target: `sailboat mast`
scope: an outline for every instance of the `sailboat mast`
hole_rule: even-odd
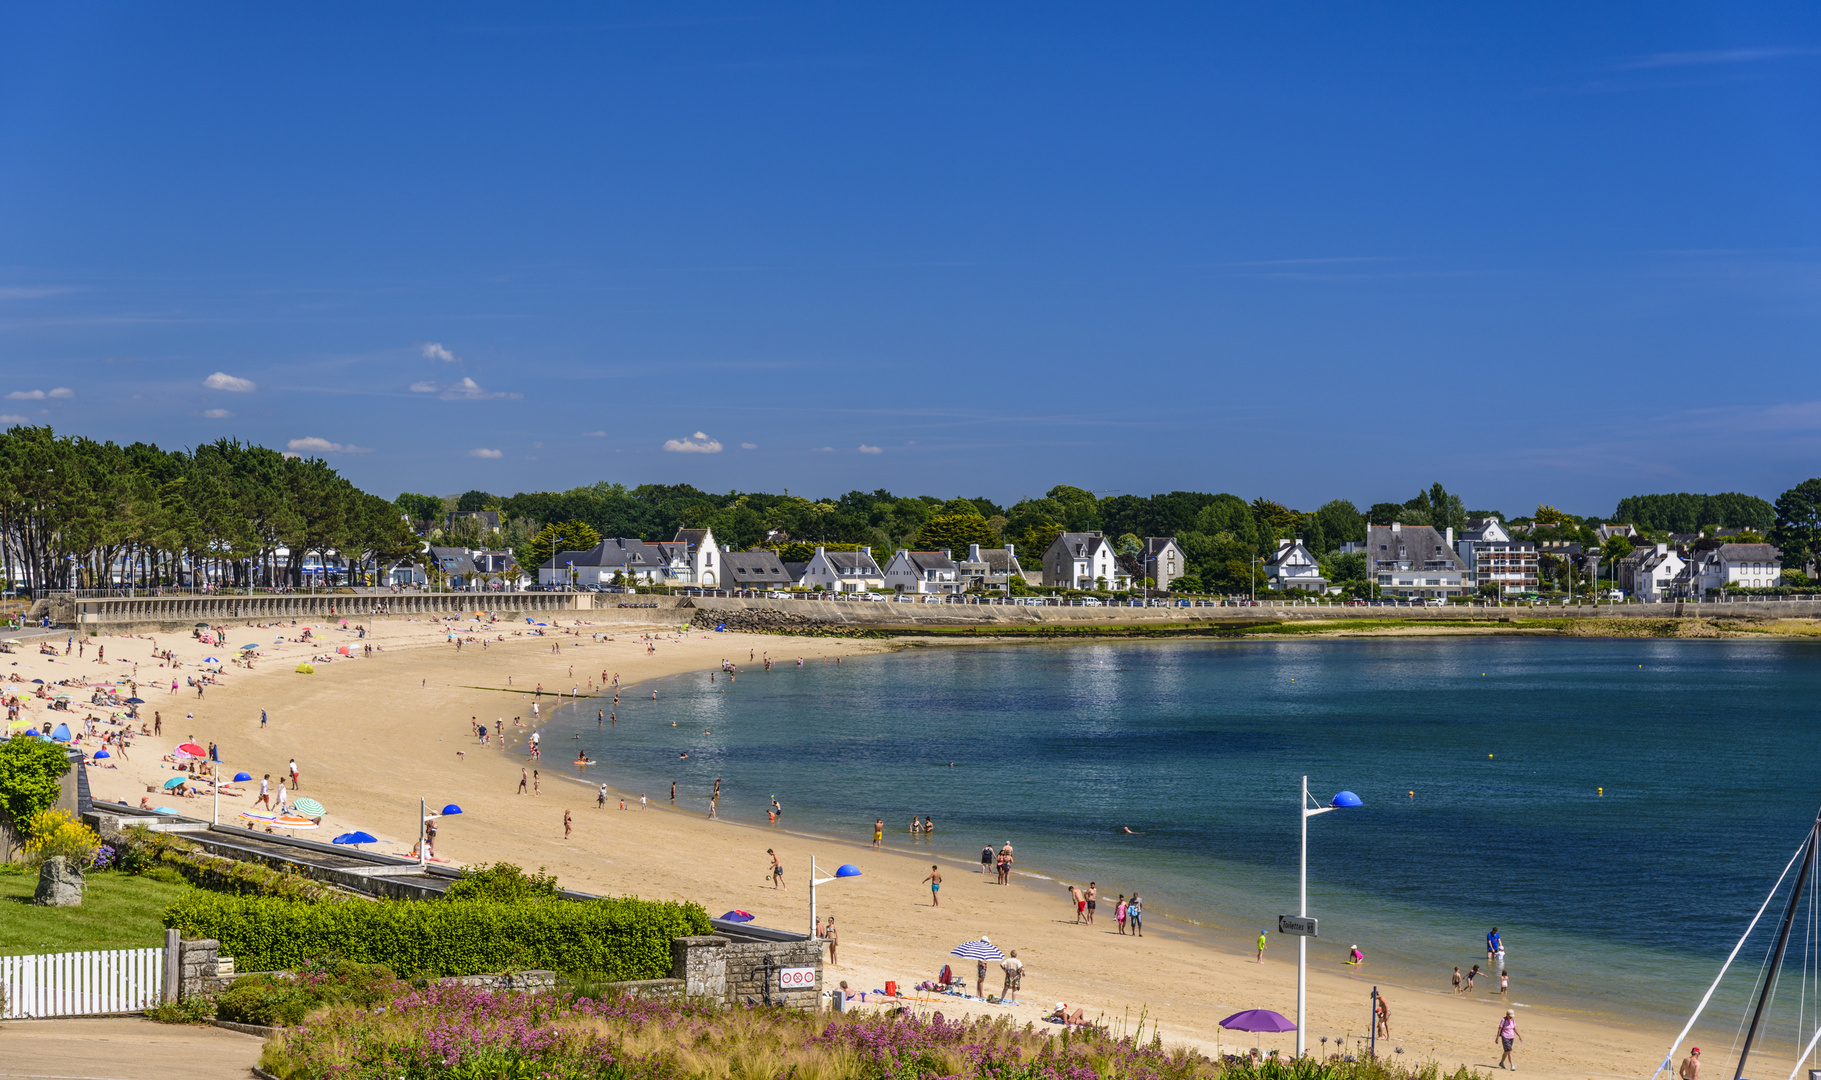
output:
[[[1774,952],[1740,1054],[1734,1080],[1741,1080],[1770,995],[1779,975],[1787,947],[1798,903],[1809,881],[1810,872],[1816,856],[1818,843],[1821,839],[1821,814],[1817,815],[1816,823],[1811,827],[1801,869],[1792,885],[1792,890],[1781,924]]]

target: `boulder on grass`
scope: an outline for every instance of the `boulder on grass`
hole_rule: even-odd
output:
[[[81,869],[63,856],[53,856],[46,859],[41,868],[39,878],[34,897],[34,903],[43,906],[78,906],[82,903],[84,880]]]

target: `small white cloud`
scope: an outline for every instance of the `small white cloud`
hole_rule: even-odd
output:
[[[740,444],[741,449],[746,450],[752,450],[757,449],[757,445],[749,442],[744,442]]]
[[[208,388],[233,392],[250,392],[256,389],[256,384],[251,380],[232,376],[222,372],[216,372],[205,379],[203,385]]]
[[[861,444],[857,447],[859,452],[865,454],[880,454],[883,452],[881,447],[875,446],[870,446],[865,444]]]
[[[365,453],[370,449],[347,444],[336,443],[319,437],[313,436],[290,440],[287,444],[289,450],[297,452],[340,453]]]
[[[823,446],[825,447],[812,448],[811,452],[822,453],[830,453],[834,451],[833,446]]]
[[[420,381],[412,384],[409,388],[411,392],[418,393],[434,393],[439,390],[439,386],[435,382],[429,381]]]
[[[704,432],[698,431],[688,438],[667,440],[662,446],[665,451],[681,453],[703,453],[708,454],[719,453],[724,449],[720,442],[709,437]]]
[[[9,414],[5,415],[0,415],[0,424],[24,424],[29,423],[29,418],[22,415],[16,415]]]
[[[213,419],[220,419],[232,417],[234,413],[226,409],[218,408],[214,408],[205,410],[198,414],[203,417]]]
[[[299,459],[302,455],[298,453],[289,451],[281,452],[281,456],[286,459]]]
[[[55,388],[48,392],[47,397],[57,399],[70,399],[76,396],[75,392],[71,389],[66,387]]]
[[[607,433],[603,430],[599,430],[591,432],[584,433],[586,437],[601,438],[606,437]]]
[[[422,346],[422,354],[425,358],[441,360],[447,362],[452,362],[457,359],[452,352],[439,343],[427,343]]]
[[[5,396],[9,400],[43,400],[46,396],[45,392],[41,390],[30,390],[28,391],[16,391],[10,392]]]
[[[468,451],[468,456],[477,458],[488,459],[498,459],[503,457],[503,451],[497,449],[477,448],[472,450]]]
[[[516,399],[522,398],[522,394],[486,390],[471,378],[465,376],[459,382],[448,387],[439,394],[440,399],[445,401],[462,400],[470,401]]]

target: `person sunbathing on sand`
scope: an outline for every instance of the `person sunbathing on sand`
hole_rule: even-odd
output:
[[[1065,1002],[1058,1002],[1052,1012],[1045,1017],[1046,1021],[1066,1025],[1084,1025],[1085,1021],[1082,1008],[1077,1008],[1071,1013]]]

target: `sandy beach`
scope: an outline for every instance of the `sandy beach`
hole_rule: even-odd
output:
[[[207,818],[211,803],[146,793],[174,774],[159,759],[181,740],[221,744],[223,769],[281,778],[293,756],[302,772],[301,792],[328,807],[320,840],[357,827],[381,837],[380,850],[407,851],[413,843],[417,800],[460,803],[465,813],[441,822],[436,854],[457,864],[504,860],[553,871],[565,885],[588,891],[698,901],[714,915],[734,907],[752,911],[761,925],[807,930],[809,857],[826,869],[850,861],[865,873],[821,890],[819,909],[840,925],[839,963],[825,975],[868,992],[892,980],[904,988],[933,977],[958,942],[986,935],[1026,963],[1022,1005],[1001,1005],[931,995],[927,1008],[949,1015],[975,1012],[1038,1021],[1059,1000],[1117,1025],[1146,1015],[1168,1044],[1292,1049],[1293,1035],[1255,1037],[1218,1031],[1218,1018],[1251,1006],[1295,1012],[1295,951],[1292,939],[1273,934],[1264,965],[1254,963],[1251,940],[1227,940],[1151,915],[1143,939],[1118,934],[1103,900],[1100,926],[1078,926],[1058,883],[1035,877],[1044,867],[1020,863],[1012,887],[1000,887],[972,865],[942,861],[941,907],[931,905],[929,855],[908,850],[902,822],[888,826],[885,851],[871,850],[857,821],[851,843],[669,808],[667,791],[619,792],[597,809],[594,787],[559,777],[570,748],[551,746],[539,795],[516,794],[525,750],[534,699],[548,707],[552,694],[600,692],[600,673],[621,678],[620,724],[641,723],[639,682],[673,674],[717,671],[725,658],[752,672],[748,652],[780,661],[772,677],[788,677],[800,655],[806,665],[896,647],[890,642],[707,633],[566,621],[534,637],[523,624],[374,619],[367,634],[318,626],[311,643],[296,642],[301,626],[233,627],[228,644],[263,643],[253,671],[232,666],[200,696],[184,683],[204,656],[229,656],[184,634],[89,638],[85,654],[49,657],[29,638],[2,669],[24,681],[139,677],[145,721],[162,712],[164,736],[140,738],[116,768],[90,768],[93,793],[137,805],[142,798]],[[1504,1008],[1494,984],[1471,999],[1452,996],[1440,980],[1433,988],[1378,982],[1391,1007],[1391,1034],[1380,1053],[1490,1069],[1499,1061],[1493,1031]],[[1518,1007],[1520,1067],[1546,1077],[1648,1076],[1674,1032],[1640,1032],[1542,1008]],[[1346,969],[1328,949],[1311,949],[1308,1045],[1365,1035],[1374,971]],[[107,714],[73,689],[71,712],[48,711],[35,700],[23,715],[41,722]],[[506,747],[477,745],[470,722],[505,718]],[[299,675],[297,663],[342,645],[354,653]],[[258,784],[220,804],[224,822],[252,804]],[[784,860],[788,890],[770,887],[768,846]],[[174,650],[180,669],[160,667],[153,648]],[[1001,972],[992,965],[986,989],[998,992]],[[972,979],[972,962],[954,960],[956,972]],[[562,835],[565,810],[575,819],[573,837]],[[763,804],[736,808],[762,820]],[[611,786],[611,754],[601,768]]]

